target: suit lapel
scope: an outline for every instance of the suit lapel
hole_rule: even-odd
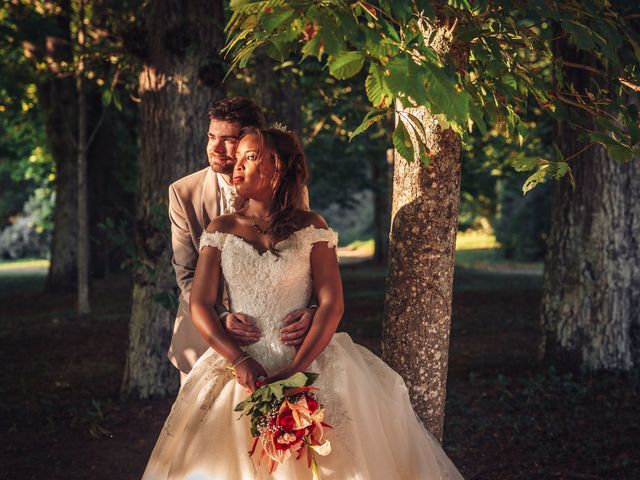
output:
[[[219,215],[218,189],[217,180],[217,175],[208,166],[203,183],[201,196],[202,200],[200,215],[203,229],[207,227],[211,220]]]

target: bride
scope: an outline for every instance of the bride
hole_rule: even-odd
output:
[[[250,129],[243,130],[236,154],[237,162],[232,179],[240,196],[250,199],[241,211],[215,218],[202,236],[190,303],[194,324],[211,347],[193,367],[177,397],[150,458],[142,479],[219,480],[268,479],[311,479],[313,474],[304,462],[290,458],[271,473],[247,454],[252,441],[247,417],[239,418],[233,407],[262,384],[286,378],[300,370],[320,373],[315,383],[330,429],[331,454],[317,458],[320,478],[342,480],[459,479],[463,478],[431,434],[425,429],[411,407],[406,386],[400,376],[366,348],[353,343],[347,333],[335,333],[343,312],[342,286],[336,254],[337,235],[319,214],[294,209],[293,205],[307,179],[306,161],[299,143],[292,134],[278,129]],[[223,278],[227,285],[231,310],[251,316],[262,331],[261,340],[243,350],[226,334],[213,309]],[[299,349],[282,344],[279,333],[280,323],[287,313],[306,306],[312,294],[319,306],[305,340]],[[235,365],[235,377],[227,366]]]

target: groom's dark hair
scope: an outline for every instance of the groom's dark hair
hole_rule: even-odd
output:
[[[250,127],[264,128],[265,124],[265,118],[260,108],[252,99],[245,97],[230,97],[218,101],[213,104],[209,110],[209,118],[217,120],[238,123],[241,128]]]

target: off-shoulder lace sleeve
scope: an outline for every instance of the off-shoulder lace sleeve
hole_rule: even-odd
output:
[[[327,242],[330,248],[336,248],[338,241],[338,233],[332,229],[318,228],[312,225],[304,230],[303,235],[306,241],[312,244],[320,242]]]
[[[226,238],[227,234],[222,232],[209,232],[205,230],[202,235],[200,239],[199,248],[200,251],[205,247],[209,246],[217,248],[222,251]]]

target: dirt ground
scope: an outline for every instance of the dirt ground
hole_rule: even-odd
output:
[[[540,365],[537,359],[539,332],[537,319],[541,280],[538,275],[456,270],[444,447],[467,479],[640,479],[640,455],[636,452],[640,441],[640,374],[628,374],[574,375]],[[95,283],[93,291],[94,312],[90,320],[78,321],[73,315],[73,295],[40,294],[43,278],[40,274],[7,272],[0,276],[0,365],[0,479],[139,479],[173,399],[125,401],[119,397],[126,348],[130,290],[126,275]],[[368,264],[343,266],[347,308],[342,326],[359,342],[378,351],[382,316],[384,269]]]

